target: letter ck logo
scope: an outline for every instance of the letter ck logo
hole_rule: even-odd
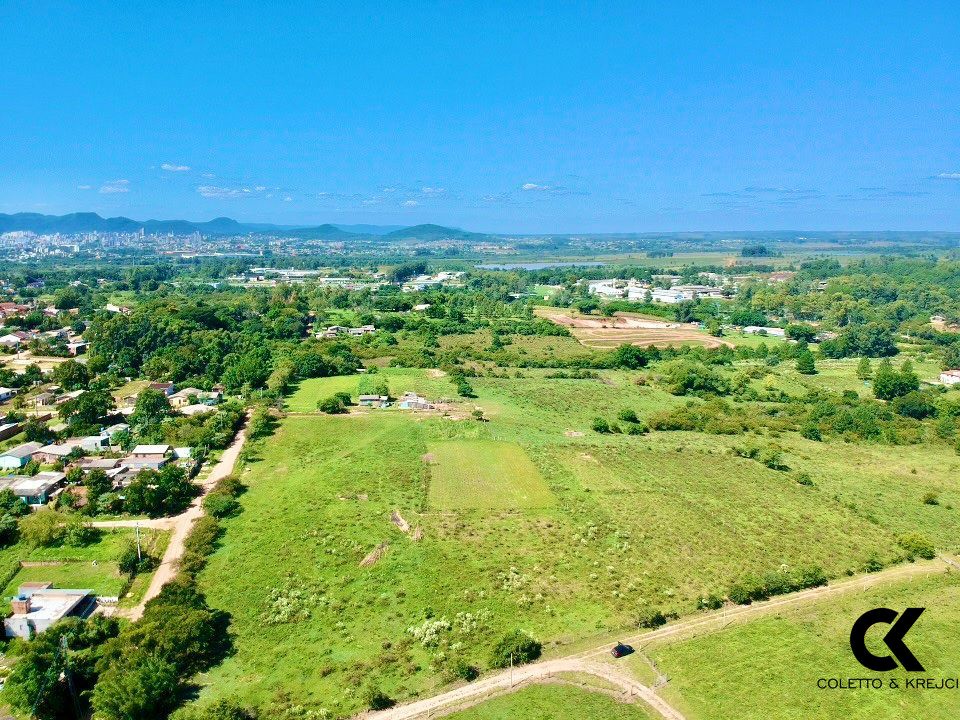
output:
[[[903,642],[903,638],[926,608],[907,608],[899,617],[897,612],[888,608],[876,608],[866,612],[857,619],[852,628],[850,635],[850,646],[857,660],[868,669],[879,672],[889,671],[897,668],[897,659],[906,671],[924,671],[924,668]],[[866,633],[872,626],[879,623],[891,624],[892,626],[883,638],[883,642],[893,655],[877,656],[868,650],[865,643]]]

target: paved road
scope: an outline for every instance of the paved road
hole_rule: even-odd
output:
[[[194,522],[203,515],[202,499],[218,481],[231,473],[246,439],[246,425],[237,434],[233,442],[223,453],[220,459],[200,486],[201,493],[186,511],[172,518],[164,518],[154,521],[140,521],[141,527],[155,527],[172,530],[171,537],[160,564],[154,574],[142,600],[139,604],[123,613],[125,617],[136,620],[142,616],[146,602],[158,595],[163,586],[176,575],[177,566],[185,550],[184,542]],[[118,526],[124,527],[133,526],[139,521],[115,521],[119,523],[130,523]],[[167,524],[149,525],[153,522]]]
[[[684,720],[684,716],[660,697],[654,690],[635,681],[627,672],[599,662],[602,657],[610,658],[609,651],[615,640],[611,639],[601,645],[565,656],[498,672],[432,697],[402,705],[383,711],[366,713],[363,717],[367,720],[412,720],[425,717],[437,717],[498,695],[512,692],[529,683],[546,680],[556,673],[576,672],[595,675],[642,699],[667,720]],[[665,626],[660,629],[622,636],[617,639],[637,647],[656,641],[720,630],[734,622],[795,605],[803,604],[829,596],[865,589],[880,584],[912,576],[942,572],[952,563],[946,557],[937,560],[894,567],[884,571],[778,597],[762,602],[712,612]]]

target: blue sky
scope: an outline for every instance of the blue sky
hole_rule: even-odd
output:
[[[518,232],[779,229],[960,229],[960,4],[953,2],[584,3],[486,2],[406,3],[145,2],[19,3],[0,0],[0,212],[93,210],[105,215],[201,219],[225,215],[248,221],[411,224],[431,221],[479,230]]]

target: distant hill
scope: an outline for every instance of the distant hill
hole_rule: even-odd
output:
[[[89,232],[137,232],[142,229],[149,234],[188,234],[199,232],[208,235],[242,235],[254,233],[270,233],[305,239],[340,240],[415,240],[426,241],[482,239],[485,235],[433,224],[425,224],[408,227],[372,225],[368,224],[346,225],[323,224],[316,226],[285,226],[262,223],[242,223],[227,217],[218,217],[209,221],[197,222],[177,219],[165,220],[152,219],[140,221],[121,216],[105,218],[96,213],[82,212],[58,216],[32,213],[0,214],[0,233],[15,231],[30,231],[40,234],[69,234]]]
[[[422,224],[393,231],[382,236],[387,239],[398,240],[406,239],[427,240],[478,240],[487,237],[483,234],[470,232],[459,229],[446,227],[434,224]]]
[[[219,217],[207,222],[194,222],[183,220],[151,220],[139,221],[124,217],[104,218],[95,213],[73,213],[61,216],[32,213],[17,213],[15,214],[0,214],[0,232],[29,231],[44,234],[58,233],[67,234],[86,232],[137,232],[142,228],[147,233],[163,233],[188,234],[197,231],[206,234],[242,234],[267,230],[280,227],[266,224],[244,224],[227,217]]]
[[[396,225],[383,225],[361,224],[336,224],[335,226],[341,230],[351,233],[365,235],[385,235],[394,231],[403,229],[406,226]]]

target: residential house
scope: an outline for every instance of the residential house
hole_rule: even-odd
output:
[[[197,388],[187,387],[189,388],[183,388],[176,392],[170,395],[169,400],[172,407],[177,408],[183,407],[192,404],[191,397],[199,400],[203,393],[203,391]]]
[[[24,500],[29,506],[41,506],[46,504],[59,493],[65,484],[67,478],[63,472],[45,471],[32,476],[12,475],[0,478],[0,490],[9,489],[18,497]]]
[[[150,469],[154,470],[158,470],[168,463],[172,448],[170,445],[162,444],[164,445],[137,445],[128,456],[121,461],[121,466],[134,470]]]
[[[12,614],[4,620],[5,635],[10,638],[17,637],[28,640],[37,634],[43,632],[65,617],[77,617],[84,618],[90,615],[96,607],[96,599],[91,589],[54,589],[50,583],[25,583],[18,588],[17,596],[12,600]]]
[[[164,393],[166,396],[170,397],[174,392],[174,384],[171,382],[152,382],[148,387],[153,390],[157,390]]]
[[[427,410],[434,409],[435,405],[425,398],[413,392],[405,392],[399,400],[398,405],[399,409],[420,410]]]
[[[215,408],[209,405],[198,403],[179,407],[178,409],[181,414],[187,416],[194,416],[214,412]]]
[[[103,434],[107,435],[112,442],[117,434],[122,432],[129,431],[130,426],[126,423],[117,423],[103,430]]]
[[[5,387],[0,387],[0,402],[5,402],[9,400],[13,397],[17,390]]]
[[[0,454],[0,469],[18,469],[23,467],[29,463],[33,456],[43,445],[38,442],[29,442],[17,446],[6,451]]]
[[[43,407],[53,405],[56,400],[56,395],[51,392],[42,392],[33,397],[33,403],[35,407]]]
[[[64,443],[44,445],[34,453],[34,459],[43,464],[50,464],[65,461],[70,454],[75,449],[76,445],[71,443],[66,442]]]
[[[88,347],[88,343],[83,341],[76,341],[67,343],[67,349],[70,354],[74,356],[80,355],[86,353]]]
[[[360,406],[373,407],[386,407],[389,403],[389,397],[385,395],[372,395],[366,394],[364,395],[360,395],[358,399],[358,403]]]

